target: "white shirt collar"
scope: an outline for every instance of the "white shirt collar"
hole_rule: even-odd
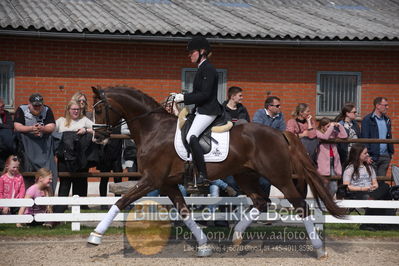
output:
[[[271,115],[269,111],[265,108],[265,111],[268,116],[274,119],[275,118],[279,116],[279,114],[278,114],[274,116]]]
[[[203,63],[204,62],[208,59],[206,59],[202,61],[198,64],[198,69]]]

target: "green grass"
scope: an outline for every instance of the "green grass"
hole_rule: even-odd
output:
[[[372,231],[359,230],[359,224],[327,224],[324,226],[325,230],[325,235],[328,237],[368,237],[399,238],[399,230],[376,231],[372,232]]]
[[[67,223],[65,224],[61,224],[52,229],[45,228],[41,226],[33,226],[22,228],[16,228],[15,224],[0,224],[0,237],[39,237],[79,236],[86,237],[93,229],[93,227],[81,226],[81,231],[71,231],[71,223]],[[359,224],[326,224],[324,233],[328,237],[360,237],[383,238],[399,238],[399,230],[383,231],[375,231],[375,232],[359,230]],[[285,227],[279,226],[258,226],[249,228],[250,231],[269,232],[275,232],[283,229]],[[124,227],[112,227],[107,231],[107,235],[124,234]],[[210,227],[203,230],[206,232],[213,231],[211,232],[222,231],[227,234],[229,229]],[[304,231],[304,227],[287,227],[286,231]]]
[[[2,236],[13,237],[36,237],[79,236],[86,237],[89,233],[93,231],[94,227],[92,227],[81,225],[80,231],[71,231],[71,223],[61,223],[61,224],[51,229],[40,226],[31,226],[22,228],[18,228],[13,224],[0,224],[0,239]],[[373,231],[375,232],[360,230],[359,228],[359,224],[324,224],[324,234],[328,237],[360,237],[383,238],[399,238],[399,230],[379,231]],[[261,226],[249,227],[248,231],[271,232],[276,232],[285,228],[283,226]],[[106,235],[124,234],[124,227],[110,227]],[[225,228],[208,227],[203,230],[206,232],[214,232],[218,231],[228,234],[229,229]],[[286,230],[287,232],[304,231],[304,227],[293,226],[291,227],[287,226]],[[108,212],[105,210],[90,209],[92,210],[82,210],[83,213],[89,213]],[[358,215],[355,213],[351,213],[351,215]],[[188,230],[184,226],[184,230]],[[175,232],[173,228],[171,232]],[[70,210],[65,211],[70,213]]]

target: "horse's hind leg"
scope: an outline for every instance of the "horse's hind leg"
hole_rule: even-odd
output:
[[[249,171],[244,173],[234,176],[240,188],[246,195],[250,197],[253,203],[253,207],[236,225],[234,229],[233,239],[232,240],[235,245],[239,245],[243,239],[243,234],[248,227],[253,221],[258,219],[261,212],[266,212],[268,207],[267,202],[261,189],[259,183],[259,179],[260,175],[255,172]]]
[[[212,254],[212,250],[207,244],[207,238],[201,229],[197,224],[190,216],[190,211],[186,203],[182,194],[177,185],[171,185],[162,188],[162,192],[166,194],[170,199],[178,210],[183,220],[184,224],[188,227],[195,237],[198,243],[198,247],[197,256],[202,257],[210,256]]]
[[[317,258],[321,258],[326,256],[327,254],[323,246],[323,244],[317,232],[309,212],[309,208],[305,200],[301,196],[297,190],[292,182],[287,182],[284,186],[278,187],[284,195],[288,200],[301,215],[303,219],[303,222],[313,247],[316,249]]]
[[[87,241],[90,244],[97,245],[101,244],[101,240],[102,236],[106,231],[118,213],[122,210],[132,202],[142,197],[151,191],[155,189],[150,183],[147,178],[142,178],[128,193],[124,195],[113,205],[105,216],[95,229],[90,235]]]

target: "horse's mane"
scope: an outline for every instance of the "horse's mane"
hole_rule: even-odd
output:
[[[133,87],[120,86],[117,86],[113,87],[108,87],[105,89],[106,93],[115,94],[126,94],[131,97],[142,103],[143,105],[152,109],[153,109],[161,107],[163,106],[159,103],[153,98],[147,94]],[[166,110],[165,111],[167,114]]]

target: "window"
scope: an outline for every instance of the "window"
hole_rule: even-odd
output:
[[[324,116],[333,116],[338,115],[342,108],[345,103],[350,102],[354,103],[357,107],[358,110],[360,110],[360,98],[361,80],[361,76],[360,72],[318,72],[317,83],[317,115]]]
[[[182,92],[185,93],[192,92],[193,86],[193,82],[195,74],[197,70],[196,68],[184,68],[182,72]],[[221,104],[222,103],[226,100],[226,91],[227,75],[227,71],[224,69],[217,69],[218,77],[218,100]]]
[[[7,109],[8,108],[12,108],[14,103],[14,63],[5,61],[0,61],[0,96],[4,101]]]

